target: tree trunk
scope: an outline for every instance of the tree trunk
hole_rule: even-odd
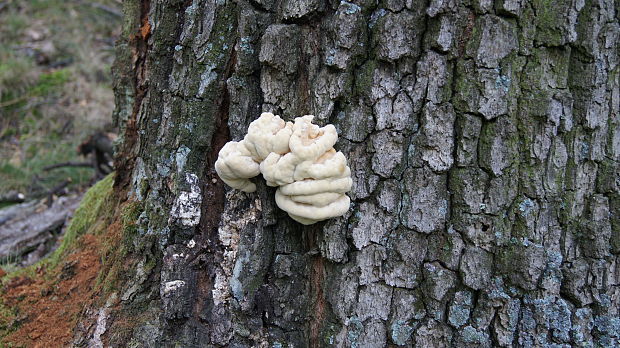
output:
[[[620,344],[620,231],[619,4],[611,0],[456,1],[366,0],[237,0],[126,0],[125,22],[115,67],[116,116],[123,137],[117,152],[115,189],[127,197],[121,207],[136,226],[122,231],[122,268],[108,267],[108,278],[119,284],[103,295],[106,304],[88,311],[81,324],[82,345],[216,347],[369,347],[612,346]],[[274,190],[257,177],[258,192],[247,194],[226,188],[214,172],[214,162],[224,142],[240,139],[262,110],[290,119],[312,113],[319,124],[333,123],[341,136],[336,147],[347,156],[354,180],[351,209],[345,216],[309,226],[299,225],[274,205]]]

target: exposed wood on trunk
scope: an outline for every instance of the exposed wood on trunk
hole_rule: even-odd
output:
[[[150,34],[149,12],[150,6],[150,0],[138,1],[140,2],[129,3],[124,6],[125,12],[125,29],[128,35],[121,39],[123,48],[128,51],[117,55],[114,72],[116,76],[118,94],[130,98],[129,102],[118,97],[115,113],[115,117],[120,126],[120,135],[123,140],[122,145],[119,149],[114,166],[117,170],[115,183],[116,187],[126,189],[133,169],[136,155],[134,151],[137,146],[138,132],[137,117],[148,89],[146,58],[148,47],[147,40]]]

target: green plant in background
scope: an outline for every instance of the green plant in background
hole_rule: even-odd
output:
[[[15,95],[19,95],[25,93],[28,88],[36,79],[32,71],[35,68],[33,62],[29,59],[20,59],[9,53],[3,52],[0,49],[0,103],[4,104]],[[6,115],[4,111],[2,115]]]
[[[113,57],[113,43],[120,26],[120,15],[114,11],[120,7],[120,1],[113,0],[69,2],[58,0],[7,0],[0,11],[0,101],[0,195],[9,191],[18,191],[34,198],[43,196],[52,188],[69,179],[72,186],[88,184],[93,175],[92,169],[71,167],[63,168],[47,172],[43,170],[46,166],[69,161],[83,161],[76,152],[77,146],[88,136],[109,126],[113,104],[109,70]]]
[[[0,99],[0,107],[5,109],[5,113],[10,114],[12,110],[16,113],[13,117],[19,116],[26,113],[17,111],[17,107],[22,106],[30,100],[34,98],[51,96],[56,92],[60,91],[62,86],[69,81],[70,73],[66,68],[54,71],[41,73],[36,81],[29,86],[21,86],[21,89],[7,90]],[[4,70],[14,74],[13,70],[15,67],[0,65],[0,79],[2,79],[3,71]]]
[[[41,96],[49,94],[54,92],[54,90],[60,87],[69,81],[70,73],[68,69],[60,69],[58,70],[49,72],[41,74],[38,82],[30,91],[31,95],[36,96]]]
[[[6,158],[0,161],[0,180],[3,184],[0,190],[15,190],[28,193],[32,196],[39,196],[59,182],[66,180],[76,183],[83,183],[89,180],[92,173],[89,169],[81,168],[64,168],[48,173],[44,173],[44,168],[52,164],[69,161],[76,157],[75,150],[80,139],[64,139],[56,127],[43,128],[51,120],[44,120],[45,116],[37,106],[42,100],[57,97],[71,77],[71,72],[66,68],[53,71],[40,73],[35,82],[26,87],[22,86],[21,90],[5,93],[0,100],[0,108],[3,108],[6,123],[0,136],[4,138],[17,137],[22,145],[21,150],[23,155],[21,160],[17,161]],[[42,177],[36,179],[35,174]]]

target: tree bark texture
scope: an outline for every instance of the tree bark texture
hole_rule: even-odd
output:
[[[118,149],[116,186],[138,210],[135,233],[125,239],[132,247],[122,271],[125,281],[107,296],[106,306],[91,309],[81,332],[83,345],[215,347],[374,347],[397,346],[436,347],[527,347],[612,346],[620,344],[620,234],[619,1],[609,0],[430,0],[339,1],[310,0],[126,0],[125,22],[115,67],[117,108],[115,114],[123,140]],[[351,210],[343,217],[310,226],[300,226],[274,205],[274,190],[257,177],[258,192],[249,195],[226,188],[214,173],[214,162],[225,141],[240,140],[261,111],[270,111],[287,119],[313,113],[318,124],[334,123],[341,135],[336,147],[347,156],[354,180]]]

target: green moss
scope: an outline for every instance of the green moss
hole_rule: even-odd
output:
[[[537,30],[536,40],[543,43],[556,46],[563,44],[564,26],[563,22],[565,18],[568,8],[563,8],[565,5],[560,2],[552,0],[533,0],[532,5],[535,12],[535,19]]]
[[[137,225],[136,223],[139,216],[142,212],[142,205],[138,202],[131,202],[126,205],[121,213],[121,222],[123,226],[124,235],[128,235],[128,234],[133,236],[137,230]]]
[[[212,30],[212,36],[213,40],[209,40],[213,48],[206,53],[206,62],[221,62],[222,55],[229,56],[229,53],[232,49],[233,43],[232,36],[236,35],[236,10],[237,12],[236,6],[232,1],[228,5],[218,8],[217,17]]]
[[[483,26],[482,17],[478,17],[475,22],[468,40],[465,46],[465,52],[467,57],[475,57],[475,52],[479,49],[482,33]]]
[[[597,174],[597,190],[600,192],[614,193],[617,186],[617,182],[620,182],[620,176],[619,167],[616,161],[609,159],[605,159],[599,163]]]
[[[355,75],[355,94],[360,96],[367,95],[371,89],[373,82],[374,71],[376,70],[377,66],[377,61],[371,60],[362,65],[358,70]]]
[[[147,194],[150,187],[149,183],[147,179],[144,179],[140,180],[139,188],[139,192],[142,197],[146,197]]]
[[[128,259],[131,254],[144,254],[149,270],[153,269],[157,263],[153,260],[149,262],[148,252],[142,253],[145,244],[149,244],[149,238],[145,238],[138,243],[136,236],[139,228],[138,219],[143,210],[143,205],[138,202],[128,202],[120,207],[120,212],[118,220],[110,229],[105,237],[102,253],[102,268],[95,283],[99,287],[106,293],[110,293],[116,290],[119,284],[129,276],[124,271],[129,264]]]
[[[110,213],[101,210],[110,207],[114,178],[114,173],[109,175],[90,188],[86,193],[75,213],[66,231],[61,245],[49,259],[49,265],[53,267],[58,264],[67,251],[71,249],[78,237],[83,234],[88,232],[97,233],[103,229],[101,225],[102,220],[101,217],[104,213]]]
[[[452,77],[455,81],[453,104],[456,110],[464,112],[478,112],[470,106],[475,105],[475,101],[477,100],[480,93],[481,86],[477,79],[472,79],[471,76],[478,76],[472,60],[459,60],[457,63],[455,76]],[[451,86],[451,84],[446,84],[446,86]]]
[[[119,252],[122,259],[131,252],[136,252],[140,250],[140,244],[135,244],[138,242],[136,236],[138,233],[138,218],[143,211],[142,204],[135,202],[130,202],[128,205],[124,206],[121,215],[121,230],[122,235],[121,244]]]
[[[519,257],[518,250],[515,244],[508,246],[504,246],[496,256],[497,259],[498,271],[499,274],[504,276],[512,274],[515,272],[515,268],[518,268],[515,261]]]

